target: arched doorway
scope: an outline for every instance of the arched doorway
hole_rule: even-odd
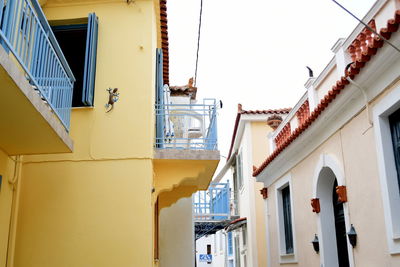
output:
[[[320,230],[320,237],[321,255],[324,267],[349,267],[349,256],[346,232],[345,217],[343,203],[339,202],[336,192],[337,180],[335,175],[331,168],[327,167],[323,167],[319,173],[317,184],[316,197],[319,198],[321,210],[319,214]]]

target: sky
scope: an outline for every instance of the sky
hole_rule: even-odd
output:
[[[221,100],[224,104],[218,115],[218,142],[222,157],[228,155],[238,103],[243,104],[243,109],[248,110],[293,107],[306,91],[304,85],[308,78],[308,71],[305,66],[311,66],[316,78],[334,55],[330,49],[339,38],[346,38],[359,23],[330,0],[244,0],[203,0],[203,9],[197,80],[198,93],[196,99],[213,98]],[[170,85],[185,85],[190,77],[194,77],[195,67],[200,5],[200,0],[168,0],[168,11],[170,74]],[[375,0],[337,0],[361,19],[373,5]],[[226,161],[222,158],[221,163]]]

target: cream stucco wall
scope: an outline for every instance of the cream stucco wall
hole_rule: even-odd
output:
[[[180,266],[189,267],[194,266],[195,255],[194,248],[194,230],[192,208],[192,198],[183,198],[179,200],[171,206],[161,210],[160,215],[160,258],[159,267],[175,267]]]
[[[239,189],[239,217],[247,217],[247,244],[245,249],[241,252],[246,255],[248,266],[266,266],[267,258],[267,254],[265,232],[264,203],[260,191],[263,187],[263,183],[258,183],[252,175],[254,165],[259,166],[269,153],[269,146],[267,136],[272,129],[267,125],[265,120],[251,121],[251,116],[248,121],[244,121],[244,130],[242,138],[236,141],[240,144],[238,150],[242,152],[243,168],[243,188]],[[240,243],[243,242],[241,234],[240,236]]]
[[[320,262],[320,255],[315,253],[310,242],[318,231],[318,215],[312,212],[310,201],[313,196],[314,180],[315,170],[320,159],[321,155],[328,155],[336,160],[344,175],[347,188],[348,202],[343,205],[348,209],[348,220],[355,226],[358,236],[357,246],[352,250],[355,266],[369,267],[380,266],[398,266],[400,262],[399,255],[389,255],[387,247],[381,193],[379,182],[374,134],[373,128],[369,127],[365,110],[364,110],[328,139],[314,151],[288,172],[291,176],[292,190],[291,195],[293,202],[295,244],[297,261],[297,266],[318,266]],[[278,181],[269,187],[267,205],[270,242],[271,246],[271,266],[286,266],[279,263],[279,259],[276,210],[276,189],[275,185]]]
[[[267,261],[266,234],[265,223],[264,206],[264,202],[262,197],[259,191],[264,187],[262,182],[255,182],[255,178],[253,178],[254,187],[255,215],[255,222],[257,241],[257,248],[258,266],[267,266]],[[269,155],[270,149],[267,134],[273,130],[264,122],[251,122],[252,144],[252,157],[254,166],[260,166],[265,158]]]

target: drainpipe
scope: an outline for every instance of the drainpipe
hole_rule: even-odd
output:
[[[367,115],[368,122],[372,128],[373,124],[370,114],[370,111],[368,99],[365,89],[363,89],[360,85],[355,82],[349,77],[345,78],[353,85],[360,90],[364,97],[365,104]]]
[[[12,179],[8,179],[9,184],[12,185],[12,190],[11,211],[9,225],[8,241],[7,245],[6,262],[6,267],[14,266],[14,258],[15,242],[17,219],[19,200],[20,185],[19,178],[20,180],[21,162],[21,156],[16,156],[14,162],[15,162],[14,167],[14,174]]]
[[[368,122],[372,128],[373,124],[370,114],[369,107],[369,105],[368,99],[365,89],[360,86],[359,84],[354,81],[348,76],[346,79],[353,85],[360,90],[363,95],[364,98],[367,115]],[[349,68],[354,62],[351,62],[346,66],[345,70],[346,72]]]

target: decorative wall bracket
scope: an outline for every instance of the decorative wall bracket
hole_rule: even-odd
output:
[[[347,201],[347,193],[346,186],[336,186],[336,192],[338,196],[338,201],[342,203],[348,202]]]
[[[267,199],[268,197],[268,188],[264,187],[264,188],[260,190],[260,192],[263,197],[263,199]]]
[[[319,213],[320,211],[320,205],[319,198],[313,198],[312,200],[311,198],[311,203],[312,211],[316,213]]]

